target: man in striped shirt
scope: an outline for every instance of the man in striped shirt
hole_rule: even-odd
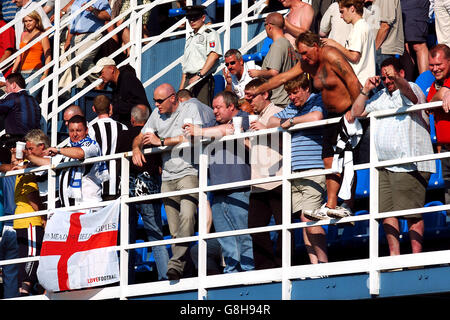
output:
[[[88,130],[90,137],[98,143],[102,151],[102,155],[110,155],[116,153],[118,140],[121,135],[121,132],[128,129],[124,124],[114,120],[110,117],[112,114],[112,106],[108,97],[104,95],[99,95],[94,98],[92,110],[97,114],[97,121],[94,123],[89,125]],[[103,183],[103,191],[102,196],[103,200],[110,200],[115,199],[121,195],[119,190],[120,184],[119,160],[111,160],[106,162],[108,168],[110,179]]]
[[[312,84],[307,74],[303,74],[287,82],[284,87],[289,96],[291,103],[283,110],[270,118],[268,127],[275,127],[280,126],[285,129],[297,124],[321,120],[327,116],[322,99],[321,94],[312,93]],[[318,210],[324,202],[326,191],[326,179],[324,174],[300,178],[292,181],[292,213],[299,214],[302,221],[307,221],[330,218],[322,211]],[[322,156],[322,128],[317,128],[296,131],[292,134],[291,151],[291,166],[293,172],[313,171],[324,168]],[[308,254],[312,264],[328,262],[325,230],[320,226],[303,228],[304,241],[308,249]]]

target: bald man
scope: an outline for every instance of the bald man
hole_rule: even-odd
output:
[[[268,15],[265,20],[265,29],[268,37],[273,40],[273,42],[266,56],[262,65],[261,70],[251,69],[247,71],[252,78],[262,77],[261,78],[269,79],[287,71],[294,67],[297,62],[297,55],[294,48],[284,35],[284,19],[282,15],[276,12],[273,12]],[[273,88],[272,93],[271,100],[276,106],[284,108],[289,104],[289,98],[287,93],[281,85],[280,87]]]
[[[153,100],[156,106],[152,113],[139,134],[133,141],[133,152],[132,161],[137,167],[142,167],[146,162],[142,149],[144,145],[157,146],[174,146],[185,141],[184,132],[182,128],[184,119],[190,118],[195,123],[203,123],[199,110],[186,103],[178,104],[175,90],[170,84],[164,83],[154,90]],[[163,152],[161,156],[163,169],[162,176],[161,192],[179,191],[198,187],[198,171],[190,156],[192,150],[173,150],[169,152]],[[198,193],[165,198],[163,200],[167,216],[170,232],[173,238],[189,237],[194,235],[195,216],[198,203]],[[176,281],[182,277],[186,263],[185,257],[188,247],[188,243],[172,244],[172,251],[173,255],[168,264],[167,279]]]

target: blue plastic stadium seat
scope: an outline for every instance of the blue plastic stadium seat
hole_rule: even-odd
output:
[[[363,221],[355,221],[355,226],[345,226],[342,235],[341,239],[343,247],[350,245],[358,246],[368,242],[369,236],[369,223],[368,219]],[[370,213],[366,210],[362,210],[355,212],[355,216],[363,215],[367,215]]]
[[[435,78],[429,69],[418,76],[415,82],[422,90],[426,97],[428,94],[428,92],[430,87],[435,80]]]
[[[432,143],[435,144],[437,143],[436,131],[435,124],[434,114],[429,114],[430,130],[430,135]]]
[[[177,8],[175,9],[169,9],[168,17],[169,15],[169,17],[184,16],[186,13],[186,11],[181,8]]]
[[[258,61],[262,61],[267,54],[273,41],[273,40],[267,37],[264,41],[262,45],[262,47],[260,51],[256,53],[250,54],[244,54],[243,57],[244,62],[250,61],[251,60]]]
[[[431,174],[428,185],[427,190],[439,189],[443,188],[445,184],[442,172],[442,164],[440,159],[436,159],[436,173]]]
[[[136,254],[135,271],[138,272],[148,272],[153,270],[154,263],[154,259],[152,260],[148,253],[148,248],[146,247],[142,247],[144,248],[135,248]],[[145,241],[141,240],[137,240],[136,243],[142,243]]]
[[[217,6],[220,7],[224,7],[224,4],[225,0],[217,0]],[[240,0],[231,0],[231,5],[232,5],[240,3]]]
[[[425,227],[425,233],[424,237],[427,239],[449,234],[449,232],[446,220],[447,215],[445,209],[440,211],[432,212],[428,213],[424,213],[423,216]],[[432,201],[424,205],[424,207],[436,206],[443,205],[443,203],[439,201]]]
[[[225,90],[225,85],[226,87],[225,80],[225,79],[222,74],[217,74],[215,75],[214,76],[214,96],[215,96],[220,92]]]
[[[368,169],[364,169],[356,171],[357,179],[357,183],[355,193],[355,198],[357,199],[366,198],[369,196],[370,192],[370,183],[369,179],[370,175],[370,170]]]

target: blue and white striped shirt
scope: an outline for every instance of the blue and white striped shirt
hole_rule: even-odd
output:
[[[320,127],[316,128],[296,131],[296,132],[292,134],[291,145],[291,149],[292,153],[291,157],[291,166],[293,171],[318,168],[324,168],[322,157],[322,143],[323,137],[322,133],[323,129]],[[301,116],[314,111],[319,111],[323,113],[325,119],[326,112],[324,108],[321,95],[312,93],[300,110],[295,105],[291,103],[282,111],[274,115],[275,117],[284,119]]]

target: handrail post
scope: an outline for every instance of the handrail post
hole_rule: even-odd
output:
[[[378,170],[374,165],[378,160],[375,147],[375,131],[377,123],[377,119],[373,116],[369,118],[370,120],[370,180],[369,213],[369,258],[370,262],[369,279],[369,291],[371,295],[379,295],[380,285],[380,271],[377,267],[377,261],[379,254],[379,221],[376,219],[379,211],[378,201],[379,197],[378,192],[378,186],[379,174]]]
[[[207,192],[203,189],[207,187],[208,163],[208,155],[209,149],[207,145],[206,146],[198,139],[194,139],[194,153],[198,143],[199,153],[199,188],[198,221],[199,230],[198,251],[198,276],[199,280],[198,291],[198,300],[207,300],[207,291],[205,288],[207,273],[207,244],[204,236],[209,232],[207,228],[208,218],[208,210],[210,210],[208,203]]]
[[[287,275],[291,264],[291,232],[287,227],[291,222],[291,181],[287,178],[291,173],[291,133],[287,131],[282,131],[282,145],[281,147],[283,156],[282,161],[283,168],[282,173],[283,178],[282,183],[282,224],[283,226],[281,235],[282,237],[282,300],[291,300],[291,281]],[[273,141],[277,139],[272,139]]]
[[[121,193],[120,200],[121,198],[120,209],[120,299],[125,301],[128,291],[128,281],[129,273],[128,275],[129,255],[129,250],[122,247],[129,245],[129,205],[126,201],[129,197],[129,180],[130,160],[125,153],[125,155],[121,157]],[[133,232],[137,232],[134,229]]]

